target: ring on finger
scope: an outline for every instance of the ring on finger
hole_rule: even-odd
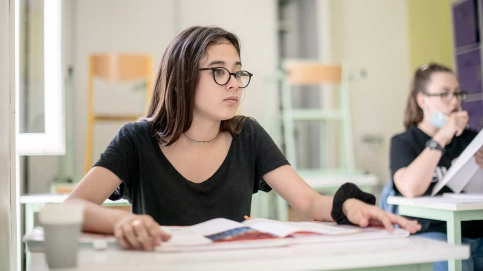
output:
[[[141,225],[142,223],[142,221],[138,219],[132,221],[132,225],[135,227]]]

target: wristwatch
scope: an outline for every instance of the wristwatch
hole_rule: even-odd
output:
[[[438,150],[442,152],[444,151],[444,147],[441,146],[438,142],[431,138],[432,139],[429,139],[426,143],[426,147],[429,147],[430,150]]]

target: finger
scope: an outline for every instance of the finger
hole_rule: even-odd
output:
[[[122,231],[120,227],[116,227],[114,230],[114,234],[118,243],[121,248],[125,249],[129,249],[130,247],[129,243],[126,241]]]
[[[130,223],[127,223],[122,226],[122,230],[126,239],[131,247],[138,249],[142,248],[141,247],[141,245],[136,238],[134,231]]]
[[[390,219],[389,218],[388,213],[385,212],[377,208],[378,209],[372,209],[369,214],[373,218],[380,221],[384,226],[387,231],[391,232],[393,231],[393,227]]]
[[[461,118],[465,118],[468,119],[468,112],[463,110],[462,111],[456,112],[456,115]]]
[[[475,157],[475,161],[479,166],[479,167],[483,168],[483,158],[481,157]]]
[[[137,219],[132,222],[133,228],[136,238],[141,245],[141,247],[145,250],[153,250],[153,243],[154,239],[149,234],[145,224],[142,219]]]
[[[358,222],[359,226],[364,228],[369,226],[369,220],[364,216],[363,215],[359,222],[359,224]]]
[[[154,243],[156,246],[160,245],[163,240],[163,238],[162,236],[164,232],[160,229],[160,227],[156,222],[152,221],[145,221],[147,231],[150,237],[151,238],[152,238]]]
[[[146,218],[144,221],[146,225],[149,235],[154,238],[156,244],[158,245],[163,241],[168,241],[172,237],[170,233],[165,232],[155,220],[150,216],[146,216]]]
[[[167,241],[171,239],[172,237],[172,235],[168,233],[161,229],[161,233],[162,241]]]
[[[395,215],[396,214],[391,214],[391,220],[392,220],[399,225],[408,230],[413,231],[413,230],[417,231],[421,229],[421,226],[417,220],[410,220],[401,216]]]
[[[397,224],[398,225],[404,229],[408,230],[410,233],[414,233],[420,230],[421,229],[421,225],[415,220],[409,220],[403,217],[392,214],[389,214],[389,216],[393,224]]]

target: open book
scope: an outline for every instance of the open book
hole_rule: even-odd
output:
[[[476,163],[474,156],[479,149],[483,147],[483,130],[478,133],[478,134],[465,149],[459,157],[454,162],[445,175],[444,178],[435,185],[431,194],[433,196],[437,194],[444,186],[448,186],[454,193],[458,194],[463,190],[470,193],[483,193],[483,169],[479,167]]]
[[[376,227],[363,228],[347,225],[340,225],[330,222],[285,222],[259,218],[249,219],[241,223],[222,218],[217,218],[191,226],[162,226],[162,229],[171,234],[172,238],[167,242],[162,243],[156,250],[162,252],[171,252],[249,248],[283,246],[308,243],[318,243],[352,241],[388,238],[402,238],[410,235],[406,230],[395,228],[391,234],[382,228]],[[80,244],[85,247],[92,247],[96,249],[103,249],[117,245],[115,238],[111,236],[87,234],[83,234],[80,240]],[[43,246],[43,232],[41,228],[36,228],[23,238],[31,251],[42,250]]]

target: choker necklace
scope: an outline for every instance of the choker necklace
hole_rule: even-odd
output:
[[[210,143],[218,139],[218,138],[220,134],[220,131],[216,136],[216,137],[210,140],[196,140],[192,139],[189,137],[184,133],[183,134],[186,138],[192,142],[197,143]]]

